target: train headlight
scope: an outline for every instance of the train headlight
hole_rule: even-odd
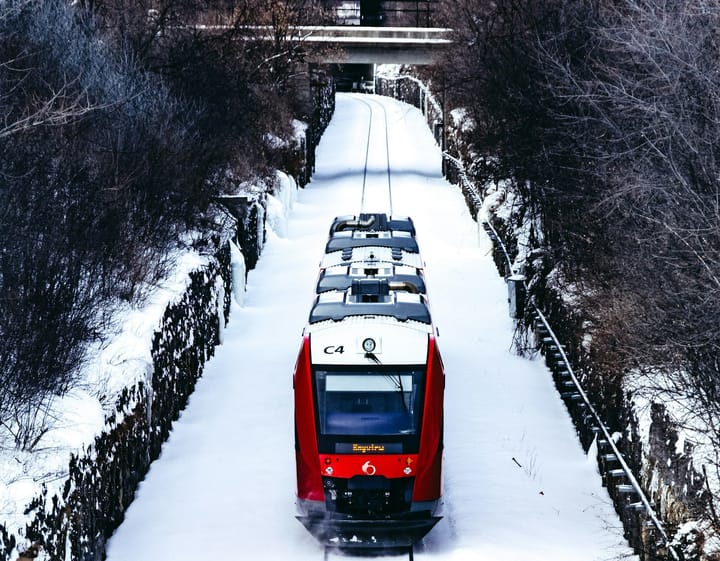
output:
[[[362,342],[362,347],[365,352],[370,353],[374,351],[376,347],[376,343],[374,339],[370,338],[365,338]]]

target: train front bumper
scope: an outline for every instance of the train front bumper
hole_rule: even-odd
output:
[[[395,515],[391,518],[365,519],[352,518],[336,513],[328,513],[324,515],[303,515],[296,517],[316,539],[325,546],[343,548],[396,548],[412,546],[426,535],[442,517],[432,515],[430,511],[418,511]]]

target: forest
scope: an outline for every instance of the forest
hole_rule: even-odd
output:
[[[294,79],[298,62],[306,55],[291,39],[291,25],[321,19],[321,9],[308,2],[168,0],[157,2],[110,0],[8,0],[0,3],[0,221],[0,341],[0,426],[11,433],[18,448],[31,449],[41,433],[48,400],[67,391],[77,379],[88,343],[103,337],[116,303],[137,305],[170,268],[174,250],[210,243],[216,226],[207,210],[231,180],[232,185],[269,178],[278,147],[291,140],[293,119],[306,117]],[[260,23],[273,29],[272,40],[259,40],[251,27]],[[212,33],[202,27],[221,24]]]
[[[693,465],[710,482],[718,480],[720,461],[720,366],[718,359],[720,324],[720,102],[720,2],[712,0],[578,0],[570,2],[551,0],[452,0],[444,3],[444,24],[454,30],[454,43],[441,65],[428,74],[452,107],[462,107],[473,126],[465,126],[462,141],[473,156],[466,164],[479,185],[511,178],[519,209],[508,229],[512,231],[528,218],[534,224],[525,253],[532,255],[527,264],[531,298],[542,304],[550,289],[560,293],[574,316],[564,330],[582,351],[576,354],[602,415],[622,432],[627,421],[626,400],[639,397],[666,407],[680,431],[690,435],[685,448],[703,445],[702,465]],[[700,505],[693,505],[712,525],[716,536],[720,526],[712,499],[693,497]]]

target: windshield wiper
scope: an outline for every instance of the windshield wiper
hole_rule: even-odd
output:
[[[369,359],[373,361],[378,365],[382,365],[381,361],[380,361],[374,353],[370,352],[366,352],[364,356]]]
[[[391,375],[386,376],[397,389],[399,394],[400,399],[405,413],[409,415],[410,414],[409,407],[405,399],[405,392],[403,384],[402,375],[397,373],[397,376]]]
[[[405,391],[403,385],[402,378],[402,374],[397,374],[397,377],[390,375],[385,377],[390,379],[391,383],[399,390],[399,395],[402,405],[404,412],[408,415],[410,415],[409,405],[406,403],[405,396]],[[374,353],[370,352],[366,352],[364,356],[368,359],[373,361],[378,365],[382,365],[381,361],[378,358]]]

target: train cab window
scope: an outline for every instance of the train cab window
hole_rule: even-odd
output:
[[[351,436],[358,437],[406,437],[412,440],[417,440],[422,403],[423,385],[423,369],[406,369],[385,369],[372,371],[328,370],[315,370],[315,380],[317,403],[318,425],[320,437],[327,437]]]

